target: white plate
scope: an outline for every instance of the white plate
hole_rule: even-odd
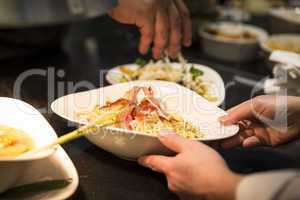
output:
[[[200,70],[204,72],[203,76],[202,77],[203,81],[207,82],[209,85],[211,89],[210,90],[211,94],[216,96],[218,101],[210,102],[217,106],[221,105],[224,100],[225,96],[225,86],[223,81],[221,77],[216,71],[209,67],[203,65],[190,63],[186,65],[188,68],[193,65],[195,68]],[[121,66],[126,66],[131,69],[136,70],[139,66],[136,64],[127,64],[119,66],[113,68],[108,71],[106,75],[106,79],[109,83],[113,85],[116,84],[121,83],[120,80],[122,76],[123,72],[120,69]],[[175,68],[180,68],[182,64],[176,63],[171,63],[171,65]]]
[[[29,198],[23,199],[24,200],[55,200],[66,199],[72,195],[76,190],[78,186],[79,182],[78,174],[74,165],[71,160],[61,146],[59,147],[55,153],[50,157],[46,159],[42,160],[34,161],[30,166],[25,172],[24,176],[20,179],[16,185],[21,185],[28,184],[45,180],[55,180],[68,179],[72,179],[72,182],[67,187],[35,195]]]
[[[222,126],[217,119],[227,113],[194,92],[186,88],[175,83],[162,81],[134,81],[132,82],[118,84],[98,89],[68,95],[60,98],[53,102],[51,107],[54,112],[60,116],[66,119],[79,124],[85,124],[78,117],[79,112],[91,110],[97,105],[103,105],[108,101],[113,101],[123,97],[124,93],[134,86],[152,86],[155,96],[161,100],[167,112],[171,113],[175,113],[182,117],[196,126],[200,127],[200,131],[205,135],[199,140],[206,141],[217,140],[227,138],[235,135],[238,131],[238,126]],[[135,159],[143,155],[157,153],[166,155],[166,151],[155,136],[151,136],[123,129],[112,128],[108,127],[86,136],[92,143],[112,153],[124,158],[131,159]]]

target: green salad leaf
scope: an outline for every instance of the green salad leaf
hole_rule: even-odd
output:
[[[140,66],[140,67],[144,67],[147,63],[147,61],[143,59],[139,58],[137,58],[134,63]]]
[[[192,75],[194,81],[198,76],[203,76],[204,72],[203,71],[198,69],[193,66],[195,65],[192,65],[190,69],[190,72]]]

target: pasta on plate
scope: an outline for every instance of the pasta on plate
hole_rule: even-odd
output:
[[[198,139],[203,136],[199,129],[176,114],[172,114],[165,112],[161,103],[158,99],[154,97],[154,93],[151,87],[134,87],[126,92],[124,96],[113,102],[108,102],[103,106],[96,105],[93,110],[85,112],[78,113],[78,117],[85,120],[89,123],[96,123],[105,118],[106,120],[108,115],[114,123],[112,127],[130,130],[136,132],[153,136],[158,136],[161,131],[172,131],[188,139]],[[145,97],[139,99],[138,95],[141,91]]]

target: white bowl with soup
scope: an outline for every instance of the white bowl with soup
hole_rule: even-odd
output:
[[[35,160],[43,159],[51,155],[54,151],[54,149],[45,151],[31,155],[29,154],[23,154],[29,151],[43,146],[55,140],[56,138],[56,134],[52,134],[54,131],[43,116],[34,108],[30,105],[22,101],[10,98],[0,97],[0,108],[1,112],[0,119],[0,187],[0,193],[14,186],[17,182],[24,174],[26,168],[30,166],[31,162]]]
[[[272,35],[265,40],[260,43],[261,47],[267,54],[271,54],[274,51],[278,51],[276,50],[291,52],[295,53],[300,54],[300,34],[289,34],[284,33],[280,34],[276,34]]]

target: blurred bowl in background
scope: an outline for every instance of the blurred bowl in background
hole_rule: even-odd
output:
[[[299,33],[300,31],[300,11],[296,9],[290,8],[277,8],[269,11],[270,21],[270,32],[274,34],[275,33]]]
[[[236,62],[245,62],[254,60],[258,58],[259,54],[259,42],[266,40],[268,36],[267,32],[260,28],[255,26],[245,24],[230,22],[218,22],[216,23],[210,23],[206,25],[199,28],[198,33],[201,38],[202,42],[203,51],[209,56],[223,61]]]
[[[260,41],[260,45],[263,50],[265,59],[266,66],[270,69],[273,69],[275,63],[269,60],[269,58],[272,52],[278,50],[292,52],[300,54],[300,34],[288,34],[284,33],[286,34],[276,34],[269,36],[266,40],[262,41]]]
[[[300,34],[276,34],[272,35],[265,40],[260,42],[260,45],[266,54],[270,55],[273,51],[278,50],[292,52],[300,54]]]

